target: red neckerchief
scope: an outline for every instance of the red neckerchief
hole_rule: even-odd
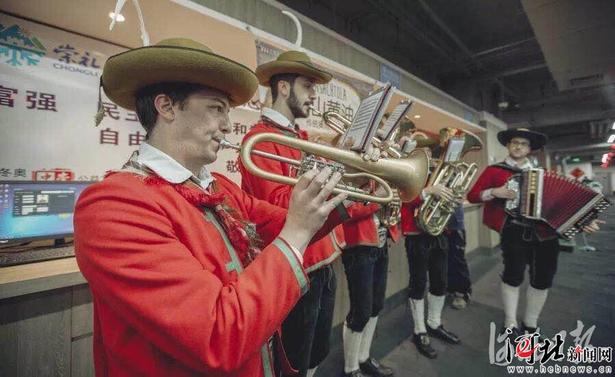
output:
[[[254,260],[261,251],[261,241],[254,230],[250,228],[250,234],[245,230],[253,226],[248,222],[243,220],[234,208],[224,203],[225,199],[225,195],[217,190],[215,183],[212,183],[210,192],[203,190],[201,186],[189,179],[183,183],[175,184],[167,181],[148,168],[134,161],[130,161],[124,166],[129,166],[140,170],[147,174],[144,180],[146,184],[158,186],[169,185],[181,196],[191,204],[199,208],[206,208],[211,209],[222,227],[232,246],[236,251],[243,266],[245,267]]]

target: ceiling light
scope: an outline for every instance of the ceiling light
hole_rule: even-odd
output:
[[[414,116],[415,119],[420,119],[421,117],[421,115],[417,115],[419,114],[415,115]]]
[[[507,101],[503,101],[498,103],[498,108],[501,108],[499,109],[504,110],[508,108],[509,107],[509,103]]]
[[[120,13],[121,14],[118,14],[116,18],[116,22],[123,22],[125,21],[125,17]],[[110,12],[109,15],[110,18],[114,20],[115,14],[114,12]]]
[[[611,143],[615,142],[615,134],[611,134],[609,137],[607,142],[610,143]]]

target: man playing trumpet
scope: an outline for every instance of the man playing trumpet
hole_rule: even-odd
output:
[[[299,371],[300,376],[312,375],[329,352],[329,340],[335,302],[336,280],[335,274],[330,264],[339,254],[332,241],[331,236],[327,235],[307,248],[304,257],[303,264],[310,281],[310,289],[300,300],[283,323],[282,330],[282,337],[285,350],[292,366]],[[307,134],[295,124],[296,119],[308,117],[310,107],[315,98],[315,85],[328,83],[332,77],[329,73],[315,67],[305,53],[297,51],[288,51],[281,54],[276,60],[257,67],[256,74],[261,85],[270,87],[272,99],[272,108],[263,108],[261,120],[253,126],[244,139],[245,140],[258,133],[271,132],[307,140]],[[248,172],[240,158],[239,163],[242,180],[242,188],[256,197],[284,208],[288,208],[292,191],[290,186],[265,180]],[[253,162],[259,167],[269,172],[287,176],[295,176],[294,168],[285,163],[253,155]],[[300,160],[302,156],[301,151],[270,142],[258,143],[256,149],[280,156]]]
[[[215,54],[206,46],[192,40],[176,38],[164,40],[155,45],[130,50],[111,57],[105,64],[101,84],[110,99],[122,107],[136,111],[147,134],[146,140],[120,171],[111,173],[101,182],[93,185],[80,196],[75,213],[75,248],[78,264],[92,291],[94,310],[94,357],[97,376],[224,376],[251,377],[278,376],[284,360],[277,350],[276,330],[308,287],[306,272],[302,265],[303,254],[310,240],[320,238],[338,223],[335,210],[326,224],[329,213],[344,200],[345,194],[326,201],[340,177],[338,172],[329,179],[330,169],[309,172],[302,176],[288,197],[288,211],[248,195],[223,175],[209,173],[207,165],[215,161],[223,137],[230,132],[229,108],[248,102],[257,87],[257,80],[253,72],[241,64]]]

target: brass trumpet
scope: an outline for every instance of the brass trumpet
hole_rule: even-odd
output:
[[[322,117],[324,123],[338,135],[338,138],[345,133],[351,124],[351,120],[334,111],[326,111],[322,113],[312,106],[309,107],[313,115],[318,117]],[[402,202],[399,195],[395,189],[394,194],[394,199],[388,203],[380,210],[378,215],[382,223],[387,226],[395,226],[401,219],[401,208]],[[383,150],[390,157],[395,158],[399,158],[402,156],[402,152],[375,136],[372,139],[372,145]]]
[[[268,172],[255,165],[251,158],[252,154],[298,166],[302,166],[302,161],[295,160],[282,157],[254,149],[255,145],[261,142],[273,142],[303,151],[304,153],[334,161],[331,165],[336,164],[355,169],[360,172],[350,174],[344,173],[342,178],[349,178],[366,177],[375,181],[384,188],[386,194],[382,196],[373,195],[352,186],[340,184],[334,189],[333,193],[347,193],[349,198],[359,201],[365,201],[386,204],[392,201],[394,197],[392,186],[396,188],[402,201],[410,201],[419,194],[426,182],[428,173],[429,158],[424,151],[418,151],[402,159],[381,159],[377,161],[365,161],[357,152],[344,150],[287,136],[274,133],[263,133],[252,136],[240,146],[235,145],[225,141],[221,141],[221,147],[239,149],[241,158],[246,169],[254,175],[277,182],[292,185],[296,184],[298,178],[289,177]]]

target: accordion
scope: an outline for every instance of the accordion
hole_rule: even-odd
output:
[[[581,231],[584,226],[590,223],[611,204],[603,195],[580,183],[552,172],[541,169],[529,169],[509,178],[506,186],[517,193],[517,197],[511,200],[507,200],[505,205],[507,213],[514,217],[542,221],[550,227],[559,235],[565,238],[571,238],[577,233]]]

